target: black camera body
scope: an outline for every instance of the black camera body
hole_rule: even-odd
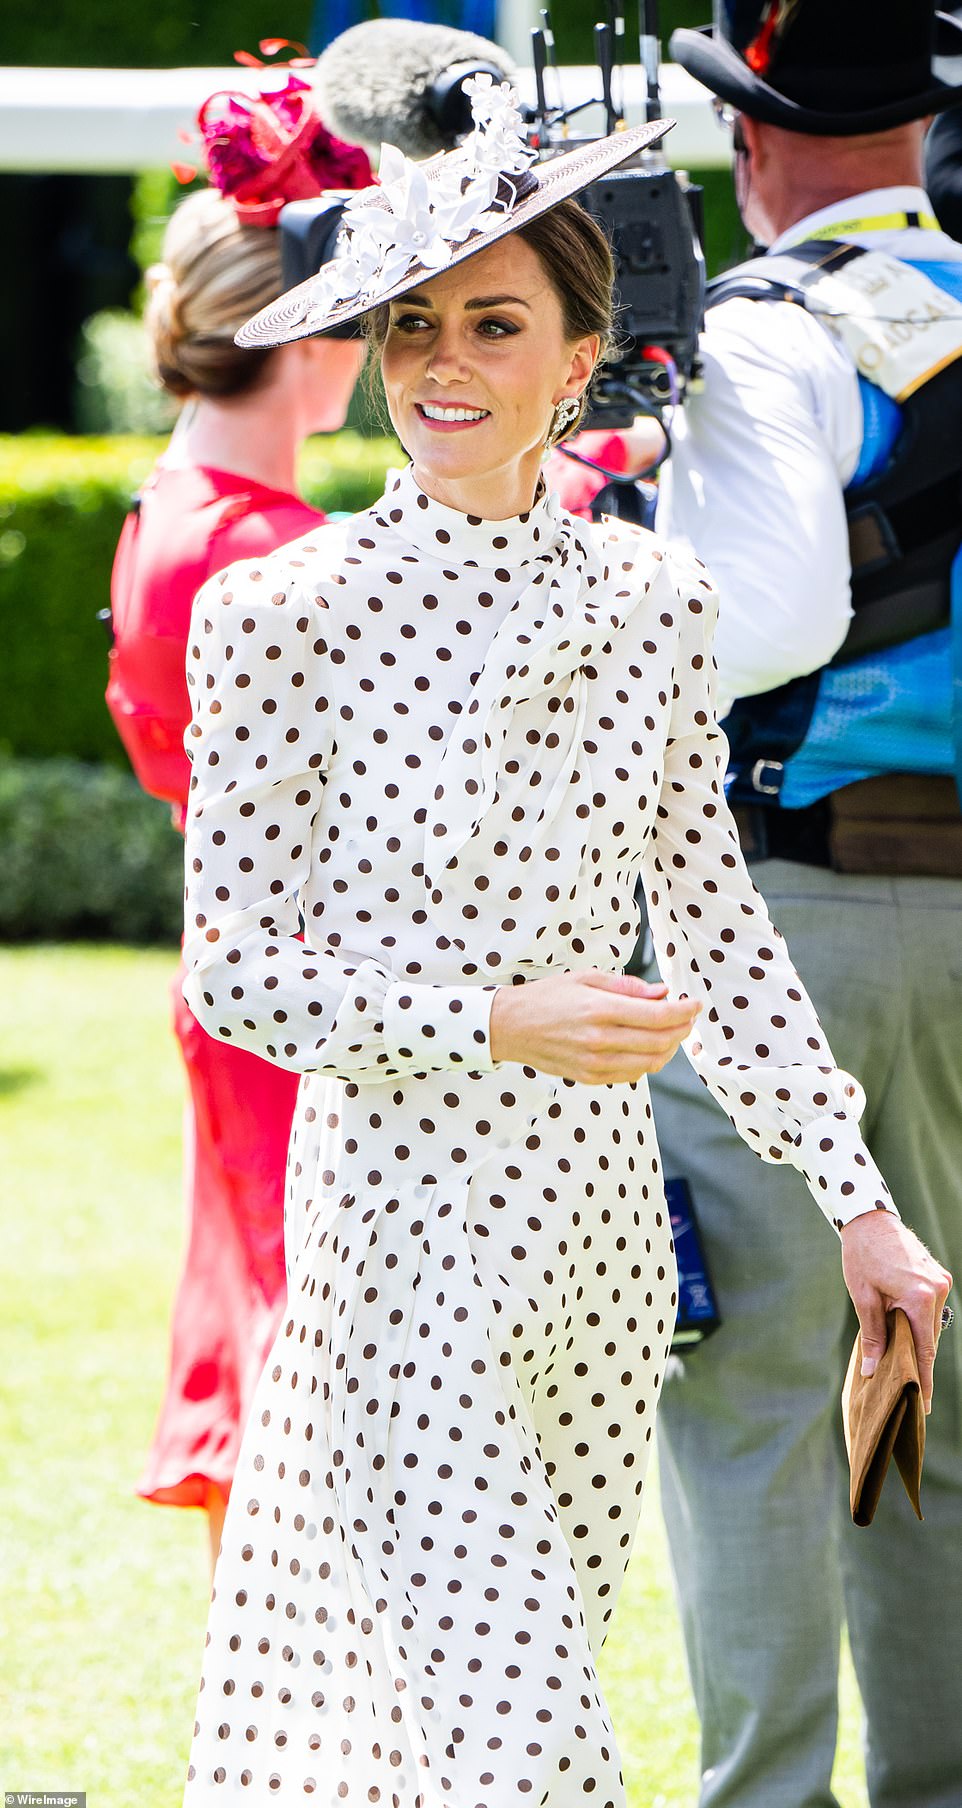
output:
[[[333,256],[343,213],[352,196],[352,191],[327,191],[319,197],[287,203],[281,211],[280,218],[283,287],[286,291],[317,274],[323,264]],[[356,320],[341,328],[333,328],[327,336],[343,338],[357,338],[362,336],[362,328]]]
[[[615,170],[583,191],[579,199],[611,239],[616,271],[616,356],[603,367],[594,388],[589,427],[627,427],[639,412],[658,412],[680,399],[697,368],[698,336],[704,309],[705,268],[702,250],[701,189],[693,185],[684,188],[672,170],[659,161],[651,166]]]

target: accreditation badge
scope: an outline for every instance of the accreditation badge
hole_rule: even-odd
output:
[[[804,304],[844,345],[860,374],[894,399],[903,402],[940,370],[962,355],[962,308],[956,298],[946,293],[921,270],[884,252],[837,244],[820,245],[825,261],[806,264],[801,273],[791,251],[766,258],[766,272],[775,278],[786,265],[791,271],[791,284],[804,294]]]

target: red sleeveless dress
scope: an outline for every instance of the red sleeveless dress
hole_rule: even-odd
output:
[[[180,968],[171,986],[173,1021],[189,1084],[185,1129],[186,1248],[173,1309],[167,1386],[138,1493],[158,1503],[205,1506],[212,1487],[227,1496],[250,1398],[277,1328],[285,1297],[283,1202],[286,1153],[299,1077],[239,1048],[211,1038],[196,1022],[182,998]],[[192,599],[204,580],[230,563],[263,554],[321,523],[324,518],[291,493],[272,490],[238,474],[203,468],[164,469],[153,471],[124,526],[114,562],[111,593],[114,634],[106,699],[137,776],[146,790],[170,802],[179,825],[183,823],[190,769],[182,743],[190,711],[185,674],[185,654]]]

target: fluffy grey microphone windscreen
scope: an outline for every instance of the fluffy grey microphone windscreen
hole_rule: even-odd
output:
[[[377,152],[382,141],[390,142],[411,158],[421,159],[453,144],[450,103],[445,104],[442,95],[452,71],[465,75],[482,66],[503,80],[514,77],[514,65],[501,47],[477,35],[447,27],[422,24],[402,19],[386,19],[363,22],[336,37],[321,55],[312,76],[319,108],[330,129],[345,139]]]

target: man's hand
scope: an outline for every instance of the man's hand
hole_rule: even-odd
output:
[[[873,1375],[887,1344],[886,1312],[899,1306],[911,1324],[916,1351],[925,1413],[931,1412],[934,1361],[940,1335],[942,1309],[952,1285],[952,1276],[928,1252],[917,1236],[891,1213],[876,1210],[856,1217],[841,1232],[843,1276],[859,1317],[863,1353],[862,1374]]]
[[[642,1074],[660,1071],[692,1028],[702,1003],[688,998],[669,1000],[666,985],[648,983],[636,977],[591,969],[499,988],[491,1010],[490,1049],[495,1060],[517,1062],[588,1085],[622,1083],[637,1080]]]

